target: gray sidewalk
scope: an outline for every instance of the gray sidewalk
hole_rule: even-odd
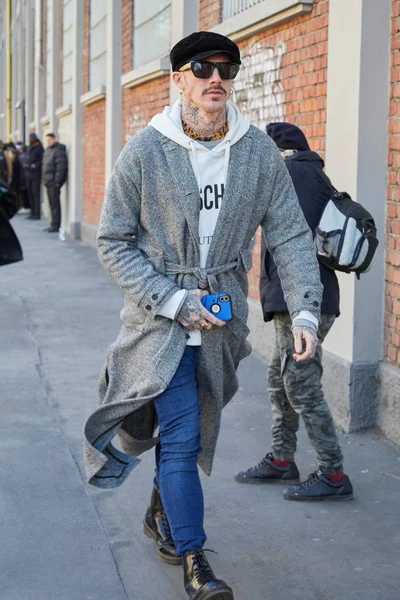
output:
[[[82,462],[82,424],[97,402],[97,381],[107,346],[117,337],[122,295],[100,267],[95,252],[79,243],[60,242],[57,237],[41,232],[46,223],[29,222],[18,216],[12,220],[24,248],[25,262],[0,268],[0,532],[0,600],[185,600],[181,568],[164,565],[156,558],[155,545],[141,533],[141,523],[151,490],[154,460],[149,452],[121,489],[102,491],[86,486]],[[233,472],[257,462],[269,448],[270,411],[265,390],[266,364],[254,354],[241,365],[241,390],[225,411],[214,471],[210,479],[203,477],[206,502],[207,547],[219,552],[210,559],[218,575],[231,583],[237,600],[396,600],[400,593],[400,452],[373,433],[340,437],[346,461],[346,469],[354,485],[356,498],[353,502],[314,504],[290,503],[281,499],[282,487],[238,485],[233,481]],[[303,431],[299,432],[298,464],[304,478],[315,468],[315,457]]]

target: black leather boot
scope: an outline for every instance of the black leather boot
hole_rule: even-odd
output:
[[[212,570],[203,551],[192,552],[185,556],[183,560],[184,578],[184,582],[185,588],[190,600],[234,600],[233,591],[224,581],[216,579],[215,575]]]
[[[158,546],[158,557],[163,561],[172,565],[178,565],[182,563],[182,558],[176,552],[175,545],[173,541],[169,524],[166,514],[164,510],[158,488],[154,486],[151,498],[143,524],[143,530],[146,536],[155,540]]]

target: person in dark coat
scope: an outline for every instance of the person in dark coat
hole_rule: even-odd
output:
[[[37,137],[35,133],[31,132],[29,137],[30,139],[30,145],[28,151],[28,155],[27,159],[28,167],[27,171],[28,175],[27,184],[28,182],[28,193],[31,210],[31,215],[27,218],[35,220],[39,220],[41,217],[41,202],[40,200],[42,168],[42,163],[44,151],[41,141]]]
[[[8,167],[8,183],[12,191],[16,194],[17,198],[19,198],[20,171],[20,166],[19,155],[17,150],[14,144],[9,144],[5,152],[6,159]]]
[[[9,221],[10,218],[15,214],[17,207],[17,201],[15,195],[6,182],[0,176],[0,266],[2,266],[16,262],[21,261],[23,258],[22,250],[18,239]]]
[[[339,286],[335,272],[320,264],[320,274],[324,289],[318,333],[319,342],[315,357],[301,364],[291,360],[294,353],[291,323],[276,266],[262,239],[260,294],[263,315],[266,322],[274,320],[276,336],[275,345],[268,371],[268,386],[272,408],[273,421],[272,434],[272,451],[256,466],[236,474],[235,479],[241,483],[266,482],[280,482],[297,485],[284,490],[283,495],[287,500],[302,500],[351,499],[353,490],[350,480],[343,472],[343,458],[332,416],[324,397],[321,381],[322,373],[322,343],[339,314]],[[303,212],[312,231],[316,229],[325,207],[335,190],[329,179],[323,171],[325,161],[316,153],[311,151],[305,135],[299,128],[288,123],[272,123],[267,126],[267,133],[275,142],[280,150],[292,179]],[[319,469],[298,487],[299,473],[294,460],[297,442],[296,435],[301,414],[311,443],[316,451]]]
[[[59,143],[52,132],[46,135],[47,147],[44,153],[42,172],[42,183],[46,186],[51,214],[51,219],[50,226],[45,230],[50,233],[59,231],[61,223],[61,215],[60,192],[62,185],[66,182],[68,169],[68,164],[65,145]]]
[[[27,181],[28,177],[27,172],[29,168],[27,150],[25,144],[21,144],[16,146],[19,152],[20,170],[19,185],[20,201],[21,207],[18,214],[30,213],[30,206],[28,192],[28,185]]]
[[[8,180],[8,170],[5,152],[5,148],[4,144],[2,140],[0,140],[0,178],[5,182],[9,181]]]

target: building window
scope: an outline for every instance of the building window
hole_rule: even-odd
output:
[[[62,75],[63,79],[62,84],[62,105],[65,106],[72,104],[72,88],[73,66],[73,0],[64,0],[63,5],[63,39],[62,62]]]
[[[133,35],[134,57],[134,69],[153,60],[167,55],[170,49],[171,29],[171,8],[172,2],[169,0],[145,0],[134,3],[134,28]]]
[[[242,12],[259,4],[266,2],[268,0],[223,0],[223,19],[225,20],[230,18]]]
[[[107,0],[91,0],[90,5],[90,89],[93,90],[98,87],[106,84],[106,59],[107,51],[106,47],[107,37],[106,27],[107,11]]]

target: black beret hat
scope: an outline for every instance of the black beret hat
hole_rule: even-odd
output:
[[[202,31],[193,33],[179,41],[172,49],[170,55],[170,59],[173,71],[178,71],[184,65],[192,61],[202,59],[217,54],[227,54],[233,63],[241,64],[239,47],[235,43],[225,36],[209,31]]]
[[[309,145],[305,136],[301,129],[294,125],[286,122],[275,122],[267,124],[266,132],[280,149],[285,150],[309,151],[310,149]]]

